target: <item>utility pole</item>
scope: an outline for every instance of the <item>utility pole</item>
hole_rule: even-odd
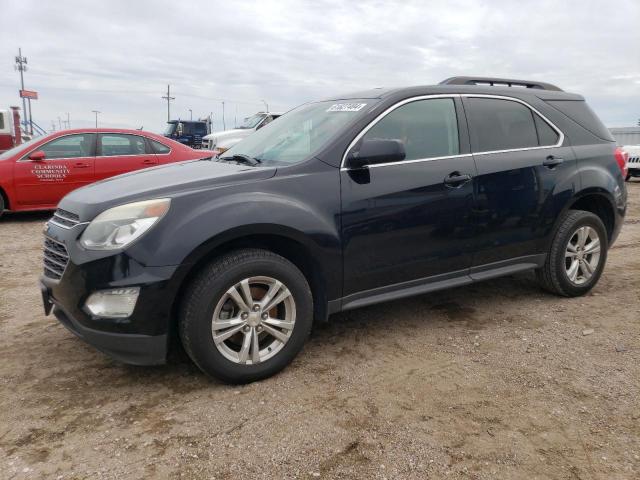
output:
[[[269,113],[269,107],[267,102],[263,99],[264,100],[260,100],[265,104],[266,109],[266,113]]]
[[[31,106],[31,98],[28,98],[27,101],[29,113],[29,120],[30,132],[32,136],[33,134],[33,124]]]
[[[193,119],[192,109],[189,109],[190,115],[190,120],[194,120]]]
[[[24,83],[23,72],[27,70],[27,58],[23,57],[21,53],[21,48],[19,48],[19,54],[15,58],[15,69],[20,72],[21,86],[21,90],[24,90]],[[25,128],[27,124],[27,115],[26,101],[24,97],[22,99],[23,106],[23,110],[25,117]],[[30,124],[30,118],[29,121]]]
[[[226,130],[225,117],[225,101],[222,101],[222,116],[223,126],[223,130]]]
[[[68,111],[66,114],[67,117],[66,124],[67,129],[70,129],[70,115]]]
[[[167,121],[170,121],[170,101],[175,100],[175,97],[170,96],[170,85],[167,85],[167,91],[166,95],[161,97],[161,98],[166,100],[167,102]]]
[[[98,114],[103,113],[101,112],[96,110],[92,110],[92,111],[95,115],[95,127],[97,130],[98,126]]]
[[[60,116],[56,117],[58,118],[59,129],[62,130],[62,122]]]

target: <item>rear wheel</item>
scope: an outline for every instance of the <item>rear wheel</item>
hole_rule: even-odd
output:
[[[183,302],[180,318],[180,337],[189,357],[206,373],[229,383],[247,383],[271,376],[289,364],[301,349],[312,327],[312,295],[304,275],[289,261],[269,251],[253,249],[246,249],[227,254],[208,265],[187,289]]]
[[[568,212],[559,227],[553,240],[544,266],[537,271],[537,277],[542,286],[547,290],[556,294],[570,297],[583,295],[593,288],[599,279],[606,263],[608,244],[608,239],[605,227],[600,218],[591,212],[574,210]]]

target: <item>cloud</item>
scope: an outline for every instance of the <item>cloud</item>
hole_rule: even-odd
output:
[[[469,74],[539,79],[585,95],[607,125],[633,125],[640,116],[640,28],[640,3],[635,0],[587,1],[382,1],[350,2],[326,0],[309,1],[165,2],[147,0],[102,2],[61,0],[50,2],[0,0],[3,20],[0,47],[0,106],[18,103],[19,76],[11,66],[19,45],[30,61],[25,86],[40,91],[40,99],[33,103],[34,119],[46,128],[69,111],[73,126],[93,125],[92,109],[101,110],[101,125],[163,129],[167,107],[161,98],[168,84],[172,84],[172,116],[186,118],[192,108],[195,117],[212,113],[220,126],[221,100],[226,100],[226,125],[264,108],[261,99],[265,99],[273,110],[286,110],[305,101],[378,86],[432,84],[450,76]]]

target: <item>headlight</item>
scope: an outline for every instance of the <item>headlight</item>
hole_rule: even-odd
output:
[[[91,250],[113,250],[122,248],[139,238],[164,216],[169,209],[171,199],[155,199],[127,204],[108,209],[97,216],[89,225],[80,238],[80,244],[84,247]]]
[[[216,147],[213,151],[218,155],[219,155],[229,150],[229,148],[221,147]]]

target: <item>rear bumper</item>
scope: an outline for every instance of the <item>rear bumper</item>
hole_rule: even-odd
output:
[[[53,312],[57,319],[70,331],[100,351],[121,362],[136,365],[156,365],[165,363],[167,352],[167,335],[157,335],[153,336],[147,335],[114,333],[91,329],[84,326],[65,312],[63,308],[54,304]]]

